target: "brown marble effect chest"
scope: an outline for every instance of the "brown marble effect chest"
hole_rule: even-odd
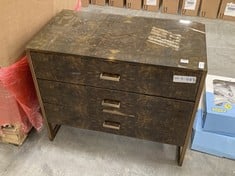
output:
[[[80,128],[122,135],[170,144],[178,146],[179,156],[179,165],[182,165],[191,132],[193,122],[204,83],[207,70],[205,28],[203,24],[182,20],[172,20],[102,14],[64,10],[52,19],[33,39],[27,46],[27,51],[34,80],[40,102],[42,113],[46,122],[50,139],[53,140],[60,125],[68,125]]]

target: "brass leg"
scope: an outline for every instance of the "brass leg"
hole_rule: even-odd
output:
[[[178,146],[178,165],[181,166],[182,166],[185,156],[187,148],[188,143],[186,142],[187,143],[183,146],[182,147]]]
[[[57,133],[61,126],[62,125],[56,125],[53,127],[51,123],[48,123],[48,132],[49,138],[52,142],[53,141]]]
[[[180,158],[181,148],[180,146],[177,146],[176,155],[176,159],[178,164]]]

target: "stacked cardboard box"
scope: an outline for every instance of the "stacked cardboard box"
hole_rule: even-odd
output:
[[[179,6],[181,1],[179,0],[163,0],[162,7],[162,8],[161,12],[163,13],[178,14]]]
[[[217,18],[217,16],[221,2],[221,0],[202,0],[200,9],[199,16],[209,18]]]
[[[181,15],[192,16],[197,16],[216,19],[214,18],[216,18],[228,20],[235,20],[235,0],[108,0],[109,7],[110,6],[139,10],[143,9],[144,10],[157,12],[160,8],[162,13],[176,14],[180,13]],[[106,4],[106,0],[91,0],[91,4],[104,6]],[[87,8],[89,0],[81,0],[83,5],[82,6]]]
[[[203,110],[198,112],[194,127],[192,149],[223,157],[235,159],[235,97],[235,79],[223,77],[208,75],[206,82],[206,87],[205,100],[203,105]]]
[[[162,1],[158,0],[144,0],[143,3],[143,10],[152,11],[158,11],[160,7],[160,2]]]
[[[123,8],[125,4],[125,1],[123,0],[109,0],[109,6],[111,6]]]
[[[126,8],[135,9],[136,10],[140,10],[142,7],[142,0],[126,0]]]
[[[235,0],[223,0],[221,4],[220,9],[218,16],[219,19],[231,20],[235,21]]]
[[[84,7],[88,7],[89,3],[89,0],[81,0],[81,6]]]
[[[183,0],[181,12],[182,15],[193,16],[197,16],[198,14],[198,12],[200,5],[201,0]]]
[[[96,5],[104,6],[106,4],[106,0],[91,0],[91,4]]]

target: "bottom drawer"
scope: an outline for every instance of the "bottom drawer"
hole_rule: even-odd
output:
[[[187,124],[190,118],[190,114],[186,114],[185,124],[177,125],[180,122],[174,122],[177,121],[177,117],[174,118],[170,117],[163,122],[159,120],[161,119],[162,113],[156,114],[151,120],[151,124],[145,122],[145,120],[149,120],[151,117],[142,118],[138,118],[122,117],[115,115],[100,114],[86,115],[81,115],[79,108],[73,107],[63,106],[46,103],[44,103],[45,110],[48,121],[53,124],[67,125],[71,126],[85,129],[98,131],[105,132],[132,137],[154,141],[170,144],[181,146],[185,143],[184,142],[187,130]],[[168,113],[166,109],[166,113]]]

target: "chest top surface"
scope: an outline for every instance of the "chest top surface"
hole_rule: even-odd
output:
[[[113,61],[117,60],[131,62],[182,68],[196,70],[207,70],[206,42],[205,29],[205,25],[204,24],[183,20],[174,20],[126,16],[86,12],[77,12],[69,10],[63,10],[52,19],[30,42],[27,46],[27,50],[61,53],[92,57],[97,59],[101,58]]]

